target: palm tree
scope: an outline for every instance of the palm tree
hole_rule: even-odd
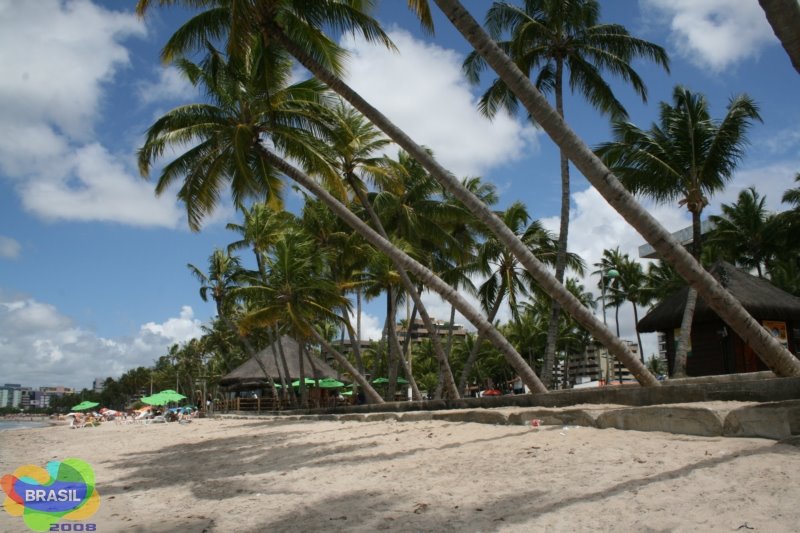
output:
[[[649,295],[648,297],[649,301],[659,303],[685,286],[685,282],[675,270],[675,269],[661,259],[657,261],[649,264],[647,272],[647,280],[646,284]]]
[[[692,255],[699,261],[702,251],[701,215],[711,195],[723,189],[742,157],[747,140],[746,132],[754,120],[760,120],[756,104],[746,95],[732,98],[726,115],[720,122],[711,118],[706,99],[701,95],[694,94],[683,86],[674,88],[672,105],[662,102],[660,106],[660,123],[645,131],[630,123],[618,121],[613,125],[614,141],[602,144],[597,150],[598,155],[621,178],[624,185],[635,194],[642,194],[662,203],[676,202],[686,207],[692,217],[693,238]],[[681,326],[681,334],[674,367],[676,375],[685,375],[685,361],[697,292],[690,288]]]
[[[249,311],[240,319],[240,327],[246,331],[258,326],[273,326],[285,322],[294,336],[302,344],[313,340],[323,346],[358,382],[372,402],[381,403],[381,399],[364,377],[316,330],[314,324],[322,320],[341,320],[331,309],[346,307],[347,302],[334,281],[323,275],[322,259],[316,251],[313,241],[298,233],[286,233],[278,239],[267,262],[267,283],[238,288],[235,295],[247,302]],[[304,391],[304,375],[301,367],[301,391]]]
[[[230,303],[229,296],[231,291],[239,285],[239,279],[243,273],[239,258],[231,255],[220,249],[216,249],[209,258],[208,273],[191,264],[187,265],[193,276],[201,283],[200,294],[203,301],[208,301],[209,295],[214,301],[218,317],[223,320],[229,317]]]
[[[646,102],[647,88],[631,64],[637,57],[647,58],[669,71],[669,60],[663,48],[647,41],[631,36],[622,25],[599,23],[600,8],[596,0],[525,0],[521,7],[505,2],[494,2],[486,15],[486,27],[496,41],[509,34],[508,40],[497,42],[506,51],[522,72],[536,77],[535,85],[544,94],[553,92],[557,113],[564,118],[564,84],[567,71],[570,90],[579,93],[597,109],[616,118],[626,117],[627,113],[602,76],[602,70],[611,73],[630,83],[642,100]],[[567,252],[570,205],[570,177],[568,159],[562,149],[560,156],[561,194],[559,249],[555,272],[556,280],[563,282]],[[491,119],[502,107],[514,113],[519,105],[515,95],[501,79],[496,79],[478,103],[480,110]],[[558,302],[554,299],[545,358],[544,381],[548,382],[552,372],[560,310]],[[464,70],[471,83],[478,84],[480,72],[488,66],[478,52],[472,52],[464,63]]]
[[[227,60],[216,50],[209,47],[207,57],[198,65],[184,59],[178,62],[179,68],[192,83],[206,89],[211,103],[185,105],[167,112],[148,129],[145,142],[138,154],[139,169],[143,176],[148,177],[153,162],[161,156],[167,148],[195,144],[163,168],[155,189],[157,195],[162,194],[178,181],[184,180],[177,197],[185,204],[190,228],[198,231],[203,218],[217,206],[222,188],[229,184],[234,203],[241,206],[250,198],[266,202],[271,209],[282,209],[282,180],[260,151],[255,149],[267,135],[276,148],[300,160],[318,164],[318,156],[305,131],[315,129],[318,113],[314,112],[324,100],[323,87],[315,81],[307,81],[289,86],[285,83],[291,72],[291,63],[278,49],[254,50],[240,62]],[[267,86],[258,70],[261,56],[271,56],[274,67]]]
[[[765,271],[769,272],[773,259],[779,251],[781,234],[779,217],[766,211],[765,205],[766,197],[760,196],[753,186],[740,192],[736,203],[732,205],[722,204],[721,209],[722,215],[709,217],[715,228],[709,233],[708,242],[725,259],[749,270],[755,268],[759,277],[763,277]]]
[[[619,272],[624,260],[624,256],[620,251],[618,246],[612,250],[604,250],[600,261],[593,265],[599,268],[591,273],[594,274],[600,274],[600,279],[597,286],[601,291],[601,303],[603,307],[603,319],[605,324],[605,309],[612,306],[615,310],[615,317],[616,333],[619,338],[620,334],[619,321],[619,308],[624,301],[619,285]]]
[[[250,247],[256,259],[259,274],[263,279],[266,274],[264,263],[264,255],[277,240],[284,234],[293,218],[291,214],[283,211],[275,211],[262,202],[253,204],[249,209],[243,211],[243,224],[228,223],[226,228],[241,235],[240,239],[228,245],[228,252],[230,253],[243,248]]]
[[[384,225],[369,200],[364,179],[385,185],[390,181],[391,175],[388,163],[384,157],[374,156],[390,143],[361,114],[340,102],[338,106],[334,107],[328,117],[330,124],[324,143],[330,166],[336,169],[366,211],[372,224],[382,237],[388,238]],[[428,331],[433,331],[433,323],[422,301],[418,290],[403,268],[395,263],[403,288],[413,301]],[[434,336],[431,340],[445,380],[445,386],[449,397],[455,399],[459,396],[447,359],[438,338]],[[407,182],[399,185],[407,189]],[[406,170],[401,160],[401,169]]]
[[[503,301],[507,299],[514,321],[519,323],[519,297],[527,296],[533,280],[527,272],[520,265],[517,259],[497,240],[489,237],[479,246],[476,259],[478,268],[488,278],[479,288],[480,300],[490,322],[494,320],[501,307]],[[545,263],[551,265],[555,264],[558,249],[556,240],[543,226],[540,221],[531,221],[524,205],[517,202],[502,212],[501,216],[506,226],[512,229],[536,256]],[[460,386],[463,390],[483,338],[478,334],[473,350],[466,362],[461,375]],[[571,268],[579,272],[583,270],[582,260],[573,254],[569,254],[568,259]],[[528,361],[533,367],[533,361]]]
[[[345,294],[356,294],[356,316],[357,326],[354,328],[347,309],[340,309],[344,325],[341,332],[343,340],[345,332],[348,335],[355,358],[356,365],[360,373],[364,374],[364,367],[360,348],[361,330],[360,326],[361,302],[363,287],[362,273],[366,267],[371,248],[358,234],[354,234],[344,223],[319,200],[307,197],[304,201],[300,224],[303,229],[316,243],[319,251],[326,256],[326,261],[329,274],[336,282]]]
[[[649,304],[650,300],[649,292],[646,286],[646,276],[640,263],[632,259],[626,253],[620,266],[618,279],[621,293],[627,301],[631,303],[633,309],[634,323],[639,349],[640,359],[644,364],[644,357],[643,346],[640,334],[636,326],[638,323],[638,306],[645,306]]]
[[[368,40],[379,40],[389,45],[388,40],[373,21],[360,12],[350,9],[355,2],[316,1],[294,4],[288,1],[280,6],[269,4],[273,9],[248,11],[249,5],[235,4],[239,9],[231,10],[226,2],[215,0],[208,16],[201,14],[178,30],[162,52],[162,58],[168,60],[193,49],[200,43],[227,35],[230,50],[235,53],[255,25],[260,32],[258,37],[269,37],[268,42],[277,42],[320,80],[352,105],[424,167],[445,188],[459,200],[516,255],[541,286],[569,313],[581,322],[623,362],[643,385],[660,386],[658,382],[620,340],[604,329],[603,325],[570,294],[524,246],[494,213],[433,158],[428,152],[342,81],[321,59],[338,58],[341,50],[327,48],[327,54],[316,45],[335,46],[318,29],[328,20],[329,10],[344,6],[331,21],[334,29],[359,30]],[[503,353],[511,359],[530,388],[539,392],[540,380],[529,369],[525,370],[502,335],[491,333]],[[425,24],[430,21],[425,1],[417,1],[412,5]],[[289,165],[283,167],[285,172],[296,180],[303,180],[302,173]],[[139,0],[136,11],[142,16],[150,4],[150,0]],[[536,117],[539,124],[548,129],[551,121]],[[436,0],[451,19],[445,2]],[[176,0],[159,0],[162,5],[174,4]],[[440,295],[451,294],[444,286]],[[189,6],[196,5],[190,0],[182,0]],[[274,160],[277,167],[286,162]],[[469,312],[477,320],[482,320],[477,314]],[[483,33],[479,26],[472,20],[479,33]],[[486,44],[493,42],[484,34]],[[713,283],[710,275],[704,282]],[[368,232],[368,226],[357,225]],[[380,245],[384,246],[389,242],[384,240]],[[516,93],[518,88],[509,84]],[[653,220],[656,229],[661,227]],[[462,299],[458,305],[467,304]],[[550,109],[543,100],[544,108]]]

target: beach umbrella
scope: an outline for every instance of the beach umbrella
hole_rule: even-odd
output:
[[[309,378],[305,378],[305,384],[311,386],[315,386],[316,384],[316,380]],[[293,381],[291,385],[294,387],[299,387],[300,385],[300,379]]]
[[[167,398],[171,402],[177,402],[186,398],[187,397],[175,391],[170,389],[165,390],[161,391],[156,395]]]
[[[344,386],[345,384],[339,381],[332,378],[326,378],[319,381],[320,388],[339,388]]]
[[[163,406],[172,401],[176,401],[170,399],[166,396],[162,396],[160,393],[149,396],[143,397],[139,400],[146,404],[151,405]]]
[[[379,377],[372,381],[373,384],[386,384],[389,382],[388,378],[383,377]],[[409,382],[405,379],[401,377],[397,377],[397,383],[400,384],[408,384]]]
[[[99,403],[88,401],[84,401],[71,408],[71,411],[80,411],[90,409],[99,405]]]

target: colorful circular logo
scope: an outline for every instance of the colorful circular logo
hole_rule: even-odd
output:
[[[62,461],[51,461],[43,468],[33,465],[25,465],[17,468],[13,474],[3,476],[0,480],[0,485],[7,496],[3,504],[7,513],[12,516],[22,516],[26,526],[35,531],[48,531],[62,519],[78,521],[86,520],[98,511],[100,502],[99,494],[95,488],[94,472],[88,463],[76,458],[69,458]]]

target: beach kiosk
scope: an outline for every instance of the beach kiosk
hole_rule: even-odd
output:
[[[767,280],[747,273],[724,261],[717,261],[709,271],[744,307],[750,314],[797,357],[800,346],[800,299],[774,286]],[[752,372],[768,370],[766,366],[749,346],[698,296],[691,332],[690,350],[687,356],[686,372],[690,376],[701,376]],[[689,287],[685,287],[663,300],[638,322],[637,328],[640,333],[658,332],[663,335],[670,375],[673,371],[677,342]]]

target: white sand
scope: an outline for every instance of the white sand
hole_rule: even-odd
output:
[[[99,531],[183,532],[338,531],[769,531],[798,531],[800,527],[800,448],[763,439],[704,438],[669,434],[554,426],[539,428],[430,421],[408,422],[361,422],[199,419],[190,424],[114,425],[74,430],[64,427],[0,431],[0,472],[10,475],[18,466],[77,456],[93,465],[101,498],[100,510],[92,519]],[[0,511],[0,531],[26,531],[23,521]]]

